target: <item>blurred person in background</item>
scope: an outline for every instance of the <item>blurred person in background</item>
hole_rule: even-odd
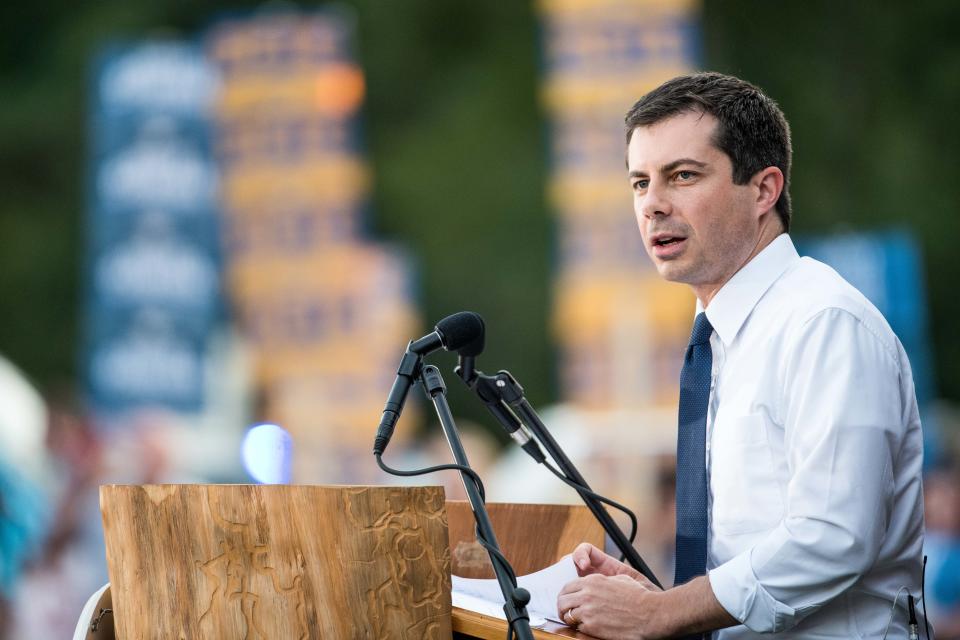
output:
[[[103,446],[99,435],[76,402],[71,391],[65,390],[53,394],[48,403],[49,417],[46,441],[50,462],[47,482],[52,499],[50,524],[40,552],[25,569],[13,594],[14,611],[11,616],[12,639],[39,637],[46,638],[70,638],[76,623],[77,613],[90,593],[106,581],[106,576],[98,496],[98,486],[103,476]]]
[[[49,521],[48,499],[42,483],[46,462],[44,438],[46,433],[46,408],[40,395],[11,363],[0,355],[0,638],[11,638],[12,601],[25,564],[38,556]]]
[[[26,640],[30,638],[71,638],[77,624],[77,617],[88,598],[108,581],[105,546],[99,502],[99,484],[106,483],[151,484],[195,479],[172,471],[175,441],[171,442],[170,430],[177,422],[175,417],[163,411],[143,410],[132,412],[121,428],[105,426],[87,414],[69,390],[54,395],[50,403],[50,426],[47,440],[52,464],[48,476],[53,502],[51,525],[36,559],[26,567],[13,593],[10,640]]]
[[[931,620],[936,623],[937,635],[940,640],[960,639],[960,469],[953,467],[933,471],[926,477],[924,487],[926,523],[925,550],[929,557],[927,568],[925,589],[927,609]]]
[[[627,160],[636,216],[646,249],[662,278],[689,285],[697,297],[697,314],[681,377],[676,498],[677,527],[675,587],[662,592],[629,566],[585,543],[572,554],[580,577],[561,589],[557,610],[567,623],[600,638],[659,638],[708,635],[725,640],[773,633],[786,638],[908,637],[907,596],[920,597],[923,541],[922,434],[910,366],[901,344],[875,306],[827,265],[799,256],[788,233],[791,213],[788,185],[792,151],[789,128],[780,108],[757,88],[729,75],[703,73],[673,78],[639,100],[627,115]]]

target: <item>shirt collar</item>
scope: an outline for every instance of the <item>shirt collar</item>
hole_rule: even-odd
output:
[[[726,347],[734,340],[743,324],[768,288],[800,257],[788,234],[784,233],[777,237],[724,284],[711,301],[706,311],[707,318]],[[697,314],[705,310],[698,299],[696,308]]]

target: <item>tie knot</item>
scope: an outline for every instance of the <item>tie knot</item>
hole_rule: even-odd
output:
[[[696,316],[689,344],[696,345],[708,343],[713,331],[713,328],[706,316],[705,312],[701,312]]]

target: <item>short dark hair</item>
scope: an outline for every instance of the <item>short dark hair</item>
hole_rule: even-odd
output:
[[[735,77],[713,72],[703,72],[673,78],[645,95],[630,109],[625,118],[627,145],[636,127],[649,126],[675,115],[686,112],[700,112],[712,114],[719,122],[714,137],[714,145],[731,159],[733,170],[733,183],[740,185],[746,184],[757,172],[770,166],[777,166],[784,175],[784,187],[775,206],[785,231],[789,231],[791,212],[789,188],[792,151],[789,125],[777,104],[754,85]]]

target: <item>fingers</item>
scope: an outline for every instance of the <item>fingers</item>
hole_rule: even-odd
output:
[[[562,620],[568,625],[572,627],[576,627],[580,625],[581,621],[577,616],[574,609],[570,609],[561,615]]]
[[[590,543],[582,543],[577,546],[572,555],[573,560],[578,572],[581,577],[595,573],[601,573],[607,575],[613,575],[615,572],[615,566],[618,562]]]
[[[580,625],[582,620],[578,613],[579,607],[576,596],[569,595],[565,598],[558,598],[558,611],[559,619],[569,626],[576,627]]]
[[[558,618],[569,626],[574,627],[579,631],[601,638],[666,637],[661,634],[651,635],[639,631],[652,620],[652,613],[659,606],[650,598],[656,598],[644,584],[625,574],[610,576],[594,574],[571,581],[563,587],[557,600]]]
[[[613,564],[617,565],[621,564],[616,559],[602,551],[602,550],[590,544],[589,554],[591,565],[598,567],[605,566]]]
[[[602,591],[604,582],[610,578],[597,574],[593,574],[589,576],[572,580],[562,587],[557,597],[557,612],[561,619],[570,624],[564,616],[568,612],[572,610],[581,610],[588,605],[592,595],[596,594],[598,590]],[[578,625],[583,619],[582,615],[577,615]]]
[[[582,604],[582,597],[581,593],[583,586],[583,579],[576,579],[563,586],[558,595],[557,604],[557,611],[560,619],[569,624],[571,623],[566,620],[566,613]]]
[[[591,564],[591,550],[596,549],[591,543],[580,543],[574,550],[572,554],[572,559],[580,575],[583,575],[584,571],[588,570]]]
[[[558,599],[571,596],[576,593],[582,590],[585,579],[579,578],[569,582],[562,587],[558,595]]]
[[[557,600],[557,607],[559,618],[568,626],[583,629],[585,624],[589,626],[588,622],[597,610],[598,601],[609,588],[609,580],[629,580],[627,576],[610,577],[597,574],[593,574],[585,577],[576,579],[566,584],[561,590]]]
[[[586,543],[580,543],[571,555],[579,576],[584,577],[594,574],[599,574],[607,576],[626,575],[640,582],[649,589],[657,589],[654,585],[638,571],[629,565],[607,554],[592,544]]]

